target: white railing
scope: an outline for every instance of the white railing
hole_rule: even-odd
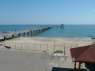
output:
[[[73,43],[75,44],[71,43],[66,43],[61,41],[60,43],[60,41],[50,40],[50,41],[36,42],[37,41],[32,42],[34,41],[30,42],[26,41],[28,42],[22,42],[12,41],[4,42],[3,45],[5,45],[9,46],[13,49],[25,51],[34,52],[41,52],[45,51],[49,53],[53,53],[58,50],[64,51],[63,52],[68,50],[70,48],[74,47],[78,47],[78,44]]]

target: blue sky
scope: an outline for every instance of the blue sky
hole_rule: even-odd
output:
[[[0,24],[95,24],[95,0],[0,0]]]

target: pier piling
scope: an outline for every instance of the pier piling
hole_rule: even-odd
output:
[[[3,38],[0,38],[0,41],[10,40],[10,39],[22,37],[29,36],[34,36],[38,35],[38,34],[46,31],[52,28],[53,27],[48,26],[46,27],[42,27],[34,29],[27,30],[19,32],[12,33],[4,35]]]

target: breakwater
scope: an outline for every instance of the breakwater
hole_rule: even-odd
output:
[[[48,30],[52,28],[51,26],[46,26],[48,27],[43,27],[31,29],[18,32],[8,33],[1,36],[0,37],[0,41],[10,40],[10,39],[22,37],[33,36],[35,36],[39,34]]]

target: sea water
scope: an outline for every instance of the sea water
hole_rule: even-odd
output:
[[[52,29],[48,30],[37,35],[37,36],[44,37],[94,37],[95,35],[95,25],[64,25],[63,29],[60,25],[53,25],[55,26],[51,25],[53,26]],[[40,26],[38,25],[0,25],[0,33],[3,33],[1,32],[5,33],[10,32],[21,31],[30,29],[37,28]]]
[[[59,27],[55,27],[47,31],[40,34],[39,35],[39,36],[48,37],[95,37],[95,25],[64,25],[64,27],[63,28]]]

